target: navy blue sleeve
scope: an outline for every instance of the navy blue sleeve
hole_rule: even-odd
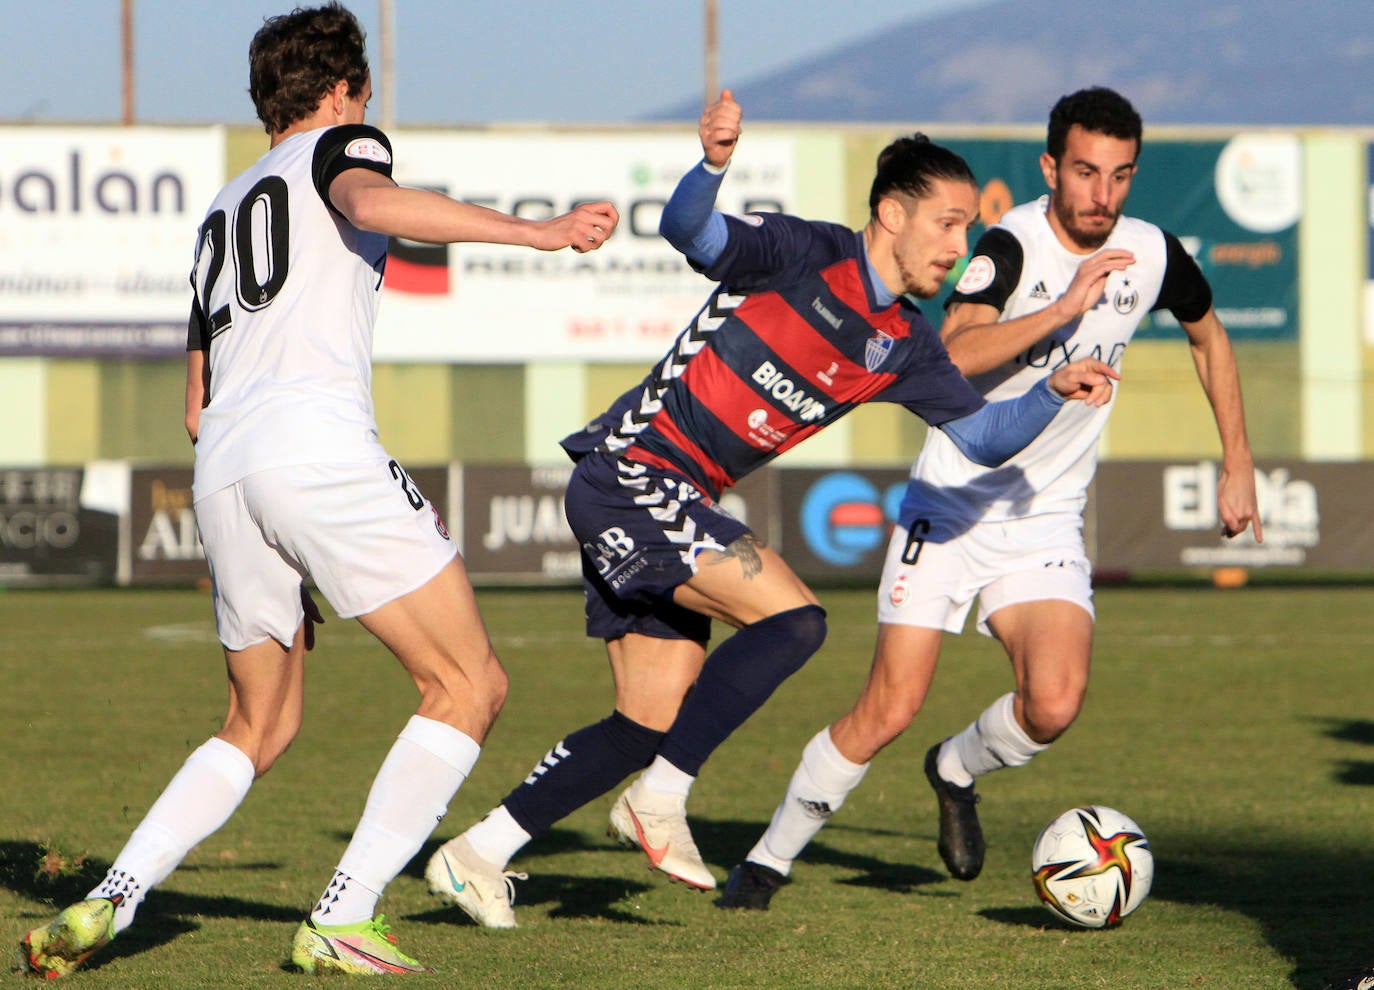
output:
[[[1021,244],[1009,230],[995,226],[990,228],[979,238],[965,272],[967,276],[970,269],[977,270],[977,266],[991,266],[992,280],[977,291],[965,293],[959,291],[958,284],[945,303],[946,308],[957,301],[990,305],[1001,312],[1020,279],[1024,262],[1024,252]]]
[[[724,214],[728,238],[719,256],[709,265],[693,266],[729,291],[754,292],[785,287],[853,253],[852,249],[857,233],[841,225],[817,221],[808,221],[788,214],[766,213],[741,216]]]
[[[1202,318],[1212,306],[1213,296],[1208,282],[1193,258],[1189,255],[1177,237],[1164,230],[1167,253],[1166,266],[1159,296],[1151,310],[1168,309],[1181,322],[1194,322]]]
[[[315,148],[312,163],[312,180],[319,195],[331,211],[337,212],[329,198],[328,192],[330,184],[341,173],[352,168],[364,168],[390,177],[392,173],[391,146],[385,134],[376,128],[363,124],[335,126],[319,138]]]
[[[1047,379],[1041,379],[1028,391],[1017,397],[988,404],[973,414],[944,423],[940,427],[966,457],[983,467],[996,467],[1018,453],[1044,429],[1066,401],[1050,389]]]

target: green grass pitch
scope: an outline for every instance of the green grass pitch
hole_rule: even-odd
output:
[[[613,698],[603,650],[581,636],[581,595],[567,591],[478,593],[494,641],[511,675],[512,694],[477,767],[424,851],[388,889],[381,905],[406,950],[439,971],[410,981],[421,986],[656,988],[796,987],[1043,988],[1318,988],[1374,955],[1374,587],[1102,588],[1092,686],[1079,723],[1033,766],[980,781],[989,852],[983,876],[965,885],[945,875],[934,846],[935,806],[919,767],[929,743],[961,728],[1011,682],[997,646],[972,633],[950,638],[927,707],[907,734],[879,756],[865,782],[808,851],[767,913],[718,911],[713,896],[672,885],[603,833],[612,793],[573,815],[514,861],[531,879],[517,886],[518,931],[478,930],[427,893],[421,874],[428,852],[490,809],[564,733],[608,714]],[[0,774],[0,927],[16,939],[92,886],[183,758],[219,727],[226,691],[206,593],[199,591],[0,592],[0,722],[6,742]],[[414,689],[396,663],[355,624],[329,617],[308,663],[306,728],[227,826],[200,846],[141,909],[138,923],[73,979],[76,986],[134,988],[301,986],[315,981],[284,970],[291,935],[331,875],[381,759],[415,705]],[[720,880],[759,836],[808,738],[851,704],[868,667],[873,631],[871,591],[822,590],[832,627],[827,645],[707,765],[689,805],[697,843]],[[1157,860],[1153,895],[1116,931],[1080,931],[1059,924],[1033,898],[1028,852],[1039,829],[1061,811],[1084,802],[1115,806],[1143,825]]]

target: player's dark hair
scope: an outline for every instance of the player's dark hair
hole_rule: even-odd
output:
[[[250,95],[268,134],[278,133],[317,110],[321,98],[341,80],[347,81],[350,96],[360,93],[369,76],[364,32],[355,16],[338,2],[312,8],[297,7],[288,14],[267,18],[250,43]]]
[[[1061,161],[1066,145],[1068,132],[1075,124],[1089,132],[1135,142],[1137,158],[1141,147],[1143,130],[1141,118],[1130,102],[1112,89],[1098,86],[1083,89],[1061,97],[1051,110],[1047,135],[1047,151],[1057,164]]]
[[[931,141],[925,134],[918,132],[911,135],[897,138],[879,153],[869,199],[870,215],[876,218],[879,201],[894,192],[900,192],[917,199],[930,195],[933,180],[965,182],[976,187],[977,181],[970,167],[962,157],[948,149]]]

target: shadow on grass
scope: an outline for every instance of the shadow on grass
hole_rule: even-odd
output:
[[[297,924],[301,919],[300,910],[236,898],[187,894],[159,888],[139,910],[139,924],[126,929],[112,944],[84,964],[82,970],[95,970],[114,959],[140,954],[200,928],[190,917],[244,918]],[[49,921],[59,909],[84,898],[106,873],[110,864],[97,859],[81,859],[69,862],[56,859],[53,851],[36,842],[23,840],[0,840],[0,886],[34,903],[34,910],[20,912],[19,917],[36,927]],[[225,869],[273,869],[276,863],[230,864]],[[188,871],[214,868],[201,865],[184,868]]]
[[[1350,976],[1374,962],[1370,919],[1374,917],[1374,848],[1351,848],[1345,835],[1333,835],[1329,844],[1319,846],[1250,842],[1243,833],[1207,832],[1171,832],[1158,826],[1150,837],[1156,856],[1156,874],[1150,899],[1191,905],[1212,906],[1242,914],[1260,923],[1266,941],[1280,954],[1295,963],[1289,977],[1292,987],[1313,990]],[[981,916],[1009,925],[1078,931],[1039,908],[986,909]],[[1324,735],[1346,742],[1374,747],[1374,723],[1366,720],[1322,720]],[[1338,783],[1354,787],[1374,786],[1374,761],[1335,760],[1332,777]],[[1350,800],[1364,800],[1363,794],[1351,793]]]
[[[548,910],[549,918],[596,919],[639,925],[662,925],[670,922],[645,918],[618,906],[627,899],[651,889],[651,884],[619,877],[598,877],[542,872],[534,872],[525,881],[516,881],[516,908],[518,913],[520,906],[551,905]],[[584,852],[605,852],[611,842],[588,842],[584,834],[571,830],[554,828],[537,840],[530,848],[542,856]],[[434,910],[409,915],[406,919],[436,924],[473,924],[462,911],[451,907],[441,907]],[[401,873],[424,883],[424,870],[429,859],[441,844],[441,840],[430,839]],[[643,868],[642,856],[634,861],[636,866]],[[511,867],[519,871],[518,859]]]

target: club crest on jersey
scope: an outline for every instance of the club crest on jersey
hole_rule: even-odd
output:
[[[874,335],[867,340],[865,347],[864,358],[866,369],[871,373],[876,372],[886,360],[893,349],[894,339],[881,331],[875,331]]]
[[[388,165],[391,161],[390,154],[382,143],[371,137],[356,138],[345,146],[345,155],[352,158],[368,160]]]
[[[1117,313],[1124,315],[1134,311],[1139,301],[1139,292],[1127,281],[1115,294],[1112,301],[1113,307]]]

